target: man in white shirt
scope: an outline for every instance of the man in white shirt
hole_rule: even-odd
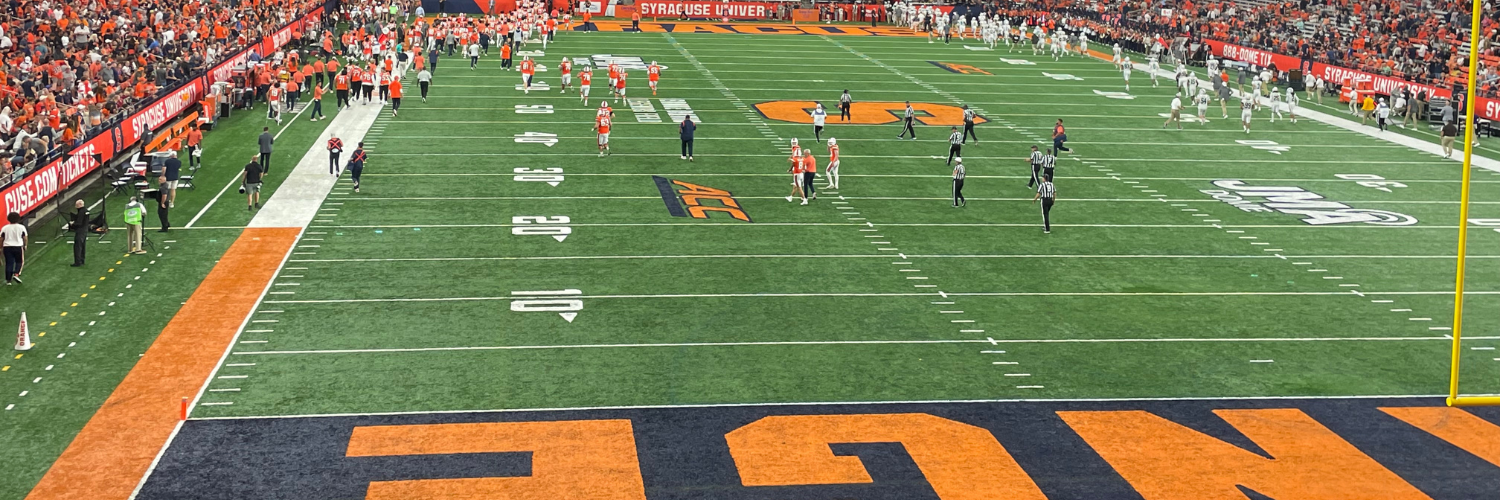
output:
[[[811,113],[815,135],[815,140],[821,141],[821,132],[824,128],[827,114],[822,104],[818,103],[815,108]]]
[[[1168,119],[1163,123],[1162,128],[1166,128],[1168,124],[1175,122],[1177,123],[1177,129],[1181,131],[1181,115],[1180,117],[1182,106],[1181,93],[1179,92],[1174,97],[1171,103]]]
[[[21,218],[19,213],[13,212],[8,215],[8,224],[0,228],[0,246],[3,246],[3,256],[5,263],[5,271],[6,285],[10,287],[13,283],[21,283],[20,274],[23,268],[25,248],[28,243],[28,233],[24,225],[20,224]]]

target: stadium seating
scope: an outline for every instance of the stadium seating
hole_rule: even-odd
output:
[[[319,2],[306,0],[282,1],[203,2],[199,0],[160,0],[144,4],[133,2],[19,2],[19,9],[0,23],[0,56],[6,65],[0,79],[0,186],[9,184],[95,132],[103,130],[181,82],[200,75],[220,57],[240,50],[302,13],[316,7]]]

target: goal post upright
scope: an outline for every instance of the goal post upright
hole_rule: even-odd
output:
[[[1448,406],[1500,405],[1500,397],[1461,397],[1459,391],[1459,383],[1467,243],[1470,201],[1472,157],[1475,132],[1474,128],[1475,114],[1477,55],[1482,7],[1480,0],[1473,0],[1471,7],[1470,53],[1468,57],[1468,68],[1466,80],[1466,91],[1463,163],[1460,200],[1460,217],[1456,256],[1455,301],[1451,334],[1452,338],[1449,389],[1446,401]]]

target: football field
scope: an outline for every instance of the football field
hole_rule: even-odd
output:
[[[614,33],[579,33],[547,50],[535,93],[518,92],[519,76],[486,59],[477,71],[443,59],[428,103],[411,94],[397,119],[384,113],[370,132],[371,159],[358,195],[342,180],[281,271],[210,388],[196,417],[733,403],[964,400],[972,399],[1408,395],[1445,393],[1459,183],[1457,162],[1308,120],[1257,124],[1248,136],[1234,119],[1186,124],[1183,131],[1160,128],[1172,84],[1153,89],[1140,72],[1127,100],[1118,74],[1107,61],[972,50],[910,38]],[[641,69],[631,70],[630,105],[617,102],[610,156],[599,159],[591,127],[605,78],[600,67],[589,108],[559,87],[555,64],[561,57],[605,61],[600,54],[666,65],[659,95],[651,97]],[[827,152],[808,125],[777,120],[776,108],[821,100],[834,114],[825,133],[841,145],[841,184],[805,206],[788,201],[787,144],[795,137],[826,164]],[[1053,233],[1044,235],[1029,180],[1028,146],[1050,147],[1051,125],[1063,118],[1075,153],[1059,155]],[[965,148],[967,208],[952,208],[946,137],[961,103],[981,110],[980,141]],[[728,192],[748,221],[718,210],[674,217],[691,185]],[[1470,291],[1497,291],[1493,232],[1477,230]],[[1500,389],[1493,351],[1472,351],[1464,369],[1476,393]],[[932,105],[917,141],[896,140],[901,102]],[[1314,194],[1282,200],[1334,216],[1242,210],[1224,200],[1256,204],[1286,192]],[[1500,183],[1479,173],[1473,217],[1499,216]],[[689,108],[699,123],[695,162],[681,161],[676,123]],[[1471,335],[1494,334],[1493,295],[1471,297]],[[892,106],[859,114],[871,124],[839,124],[836,98],[846,87],[861,106]],[[1367,220],[1329,205],[1404,213]],[[991,74],[949,72],[930,61],[974,66]]]
[[[462,57],[443,58],[426,103],[410,82],[399,117],[383,112],[366,138],[370,155],[359,194],[342,177],[296,244],[195,405],[182,435],[143,491],[154,499],[219,481],[201,454],[225,435],[249,443],[257,433],[232,425],[265,426],[302,417],[374,419],[499,410],[657,411],[790,404],[902,403],[915,410],[941,402],[1225,400],[1208,407],[1261,398],[1438,396],[1447,392],[1461,165],[1434,154],[1305,117],[1293,124],[1260,110],[1250,134],[1212,104],[1208,122],[1162,128],[1174,87],[1137,70],[1129,91],[1107,60],[978,49],[974,40],[932,44],[916,37],[673,33],[567,33],[539,55],[538,89],[523,94],[518,73],[502,71],[493,53],[471,71]],[[1462,381],[1465,394],[1499,393],[1500,234],[1478,224],[1471,231]],[[791,200],[787,158],[792,138],[817,156],[821,177],[829,156],[805,113],[816,101],[830,109],[822,140],[837,138],[842,166],[838,189],[817,180],[818,197],[806,205]],[[1045,234],[1029,181],[1029,146],[1049,147],[1055,121],[1064,120],[1073,154],[1059,154],[1051,234]],[[599,158],[592,127],[610,60],[629,68],[629,100],[616,103],[610,155]],[[965,104],[979,112],[978,141],[964,147],[966,207],[952,207],[947,137]],[[564,57],[598,67],[589,106],[560,88],[556,64]],[[1500,220],[1500,175],[1476,168],[1471,218]],[[690,114],[698,124],[694,162],[680,159],[677,123]],[[918,108],[918,140],[896,140],[904,100]],[[855,100],[854,122],[840,122],[836,101],[846,88]],[[643,62],[664,65],[658,96],[647,89]],[[672,486],[662,498],[694,498],[689,486]],[[1335,110],[1304,99],[1305,107],[1343,117]]]

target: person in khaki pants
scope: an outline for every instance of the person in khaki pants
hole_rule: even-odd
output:
[[[143,205],[139,202],[137,198],[132,197],[126,207],[124,214],[124,221],[127,227],[127,252],[133,254],[142,254],[146,253],[142,248],[142,226],[145,209]]]

